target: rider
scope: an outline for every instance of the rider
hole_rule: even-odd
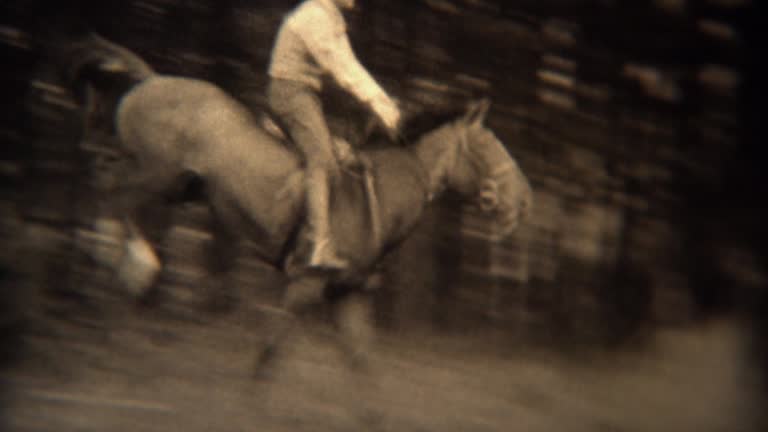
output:
[[[273,48],[269,72],[268,102],[273,111],[279,116],[293,140],[304,154],[306,165],[306,198],[313,248],[309,261],[311,267],[338,269],[346,267],[347,262],[338,256],[331,238],[328,216],[329,208],[329,176],[335,175],[338,168],[331,137],[323,112],[319,94],[322,89],[322,77],[331,75],[339,85],[372,110],[392,134],[396,131],[400,120],[400,110],[359,62],[353,53],[347,34],[346,24],[340,9],[353,9],[356,0],[306,0],[290,13],[283,21]]]

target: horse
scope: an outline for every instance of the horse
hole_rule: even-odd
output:
[[[511,233],[530,212],[533,191],[521,170],[498,137],[484,123],[491,104],[486,100],[474,101],[450,113],[427,113],[406,122],[403,129],[404,145],[388,142],[383,134],[370,137],[374,143],[357,152],[365,164],[365,176],[340,171],[334,176],[330,213],[331,227],[340,255],[349,261],[349,269],[333,272],[314,271],[303,264],[308,248],[304,218],[302,158],[284,140],[267,131],[250,109],[212,83],[197,79],[159,74],[129,50],[99,37],[92,37],[77,46],[76,64],[69,68],[71,82],[86,83],[96,94],[115,95],[114,82],[122,83],[114,108],[114,127],[121,149],[136,158],[139,169],[126,178],[114,196],[124,197],[121,211],[131,221],[140,205],[175,187],[182,178],[199,178],[216,225],[210,274],[213,278],[224,277],[231,269],[236,249],[232,246],[247,236],[256,247],[257,258],[283,272],[286,280],[277,316],[256,364],[260,369],[268,364],[309,305],[327,302],[330,292],[340,293],[341,305],[366,305],[364,290],[381,261],[407,238],[420,220],[427,205],[449,190],[467,202],[479,205],[503,237]],[[358,313],[342,313],[346,317],[357,316],[357,322],[339,326],[349,330],[343,339],[356,363],[365,356]]]

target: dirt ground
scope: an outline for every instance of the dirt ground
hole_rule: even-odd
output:
[[[613,432],[656,431],[756,431],[759,405],[755,393],[757,379],[744,360],[745,341],[734,323],[724,322],[658,334],[653,348],[638,351],[567,358],[543,351],[512,349],[506,355],[488,354],[499,341],[452,337],[380,335],[371,363],[377,380],[362,382],[347,368],[333,345],[330,329],[318,325],[304,330],[271,380],[259,381],[251,377],[259,325],[238,320],[235,315],[199,323],[172,320],[131,308],[109,315],[109,323],[63,322],[32,328],[25,338],[25,355],[19,365],[3,373],[5,431],[353,431],[366,430],[407,431],[584,431]]]

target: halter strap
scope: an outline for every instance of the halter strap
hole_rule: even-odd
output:
[[[507,181],[504,177],[515,170],[515,163],[508,161],[504,161],[492,166],[486,166],[481,162],[470,156],[469,161],[478,168],[479,171],[484,172],[486,179],[498,185]],[[459,132],[459,144],[456,155],[454,156],[458,161],[458,151],[464,151],[467,153],[473,153],[470,145],[469,144],[468,132],[466,128],[462,128]],[[455,167],[457,162],[453,162]],[[456,126],[460,128],[462,126]]]
[[[374,170],[373,164],[367,156],[363,155],[360,158],[364,168],[364,182],[366,190],[366,195],[368,203],[369,216],[372,227],[371,231],[372,237],[372,241],[374,249],[380,248],[382,239],[380,212],[380,205],[375,185]]]
[[[504,162],[490,170],[489,176],[495,179],[495,178],[500,177],[506,174],[511,171],[515,168],[514,164],[510,162]]]
[[[416,166],[416,170],[415,170],[418,183],[421,185],[428,203],[432,201],[434,198],[435,193],[432,190],[431,182],[430,177],[430,171],[424,164],[419,157],[415,152],[411,152],[413,157],[413,161]]]

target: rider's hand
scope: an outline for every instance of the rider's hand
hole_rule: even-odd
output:
[[[373,110],[378,116],[389,132],[394,134],[398,129],[401,118],[400,111],[396,104],[385,94],[381,93],[370,102]]]

